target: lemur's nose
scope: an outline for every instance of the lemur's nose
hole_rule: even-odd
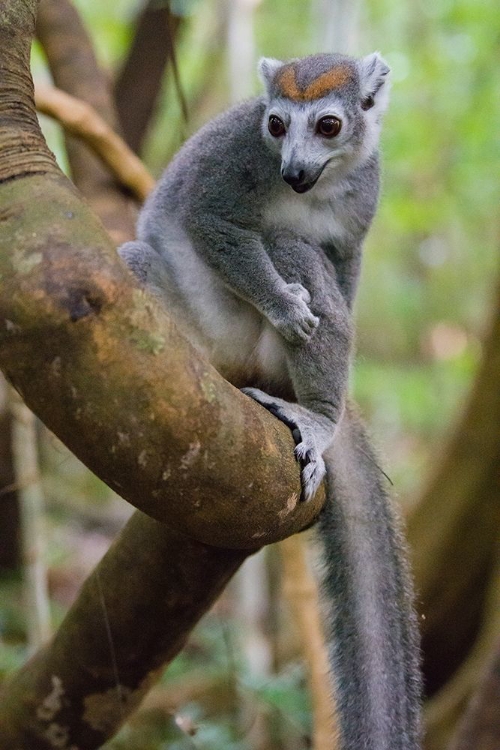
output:
[[[293,187],[299,185],[304,181],[305,173],[303,169],[297,170],[296,169],[287,167],[287,168],[282,169],[282,176],[285,182],[286,182]]]

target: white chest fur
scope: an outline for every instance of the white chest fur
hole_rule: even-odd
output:
[[[272,202],[264,212],[264,224],[266,228],[277,229],[281,228],[293,231],[313,243],[320,243],[336,241],[342,241],[346,233],[341,210],[342,202],[333,192],[326,196],[314,196],[314,187],[310,194],[296,194],[289,188]]]

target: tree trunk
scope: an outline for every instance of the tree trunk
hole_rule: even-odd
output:
[[[91,750],[98,748],[115,733],[127,716],[134,710],[168,663],[184,645],[187,636],[200,617],[211,605],[248,553],[206,546],[170,529],[140,513],[136,513],[86,583],[51,644],[39,652],[4,685],[0,703],[0,750],[50,750],[74,746]]]
[[[500,569],[498,557],[500,534],[500,390],[498,376],[500,369],[500,285],[493,306],[493,320],[483,348],[483,360],[463,416],[426,492],[410,518],[408,530],[420,609],[424,617],[422,621],[425,683],[431,700],[428,705],[429,722],[426,747],[433,750],[446,746],[452,731],[465,706],[483,665],[494,645],[500,621],[498,606],[500,599]]]
[[[182,19],[171,12],[169,4],[159,5],[156,0],[150,0],[137,20],[134,38],[126,60],[120,72],[114,88],[117,112],[123,137],[132,150],[139,153],[153,115],[162,84],[165,70],[169,61],[175,60],[175,44],[182,26]]]

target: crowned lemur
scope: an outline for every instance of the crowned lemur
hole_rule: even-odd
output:
[[[316,55],[287,62],[264,58],[259,65],[267,94],[234,107],[205,126],[185,144],[165,172],[140,213],[137,241],[123,245],[118,251],[141,282],[165,303],[181,329],[218,371],[292,429],[301,470],[303,500],[311,498],[326,474],[327,500],[317,525],[323,553],[323,591],[328,613],[325,621],[339,716],[342,750],[414,750],[419,747],[420,682],[417,627],[401,534],[363,427],[345,400],[353,335],[352,309],[360,268],[362,244],[376,209],[379,185],[378,142],[382,115],[388,99],[388,67],[377,52],[359,60],[336,54]]]

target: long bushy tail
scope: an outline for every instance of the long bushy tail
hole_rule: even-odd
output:
[[[342,420],[334,445],[327,455],[327,502],[317,525],[323,552],[323,594],[327,611],[326,634],[329,645],[343,750],[417,750],[420,746],[420,716],[421,682],[419,664],[419,640],[411,584],[400,526],[382,483],[383,478],[359,420],[350,409]]]

